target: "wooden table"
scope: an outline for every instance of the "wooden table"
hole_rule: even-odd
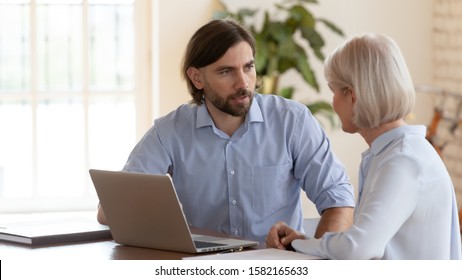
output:
[[[59,244],[40,246],[32,246],[3,241],[0,241],[0,260],[29,258],[38,259],[44,258],[48,259],[52,258],[98,260],[178,260],[190,256],[195,256],[196,254],[176,252],[121,245],[111,240],[98,240],[100,241]],[[10,215],[0,215],[0,222],[24,220],[30,219],[35,220],[42,218],[43,214],[21,215],[12,214]],[[191,229],[192,232],[198,234],[207,234],[222,237],[228,237],[225,234],[198,229]],[[95,213],[85,213],[86,217],[96,217]],[[66,216],[73,217],[80,214],[70,215],[63,212],[62,216]],[[262,248],[266,245],[261,243],[259,248]]]

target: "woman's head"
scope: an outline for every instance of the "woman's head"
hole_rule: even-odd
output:
[[[395,42],[387,36],[372,34],[368,34],[352,38],[338,48],[326,59],[324,71],[325,77],[331,89],[351,91],[355,93],[355,103],[353,109],[352,123],[359,128],[374,128],[382,124],[401,119],[410,113],[415,103],[415,90],[407,66],[399,48]]]
[[[183,61],[182,74],[187,83],[188,89],[192,97],[192,103],[200,105],[202,102],[203,89],[196,88],[186,73],[190,67],[200,68],[211,64],[217,61],[232,47],[243,41],[247,42],[250,46],[255,58],[255,40],[249,31],[244,28],[235,21],[231,19],[225,19],[223,20],[212,20],[197,30],[190,40],[187,46]]]

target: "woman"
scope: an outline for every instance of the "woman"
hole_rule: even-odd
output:
[[[325,61],[325,76],[329,86],[333,93],[333,108],[341,120],[343,132],[352,133],[359,133],[370,147],[363,153],[359,174],[359,193],[353,225],[346,231],[339,233],[327,232],[319,239],[311,239],[287,226],[284,222],[277,223],[270,230],[266,240],[267,246],[282,249],[292,246],[297,251],[315,255],[330,259],[461,259],[461,239],[456,202],[452,182],[442,161],[434,149],[425,138],[425,126],[415,126],[407,125],[404,119],[411,111],[414,105],[415,95],[414,87],[405,62],[396,43],[387,36],[369,34],[349,40],[333,52]]]

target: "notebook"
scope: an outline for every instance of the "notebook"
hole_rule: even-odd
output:
[[[169,175],[158,175],[118,171],[96,170],[92,168],[89,172],[105,215],[114,240],[119,244],[173,251],[191,253],[197,253],[227,250],[240,250],[246,247],[258,246],[258,242],[253,241],[193,234],[191,233],[172,181]]]
[[[33,246],[75,242],[92,241],[104,239],[111,239],[111,234],[109,228],[106,226],[98,224],[94,219],[78,218],[72,218],[50,219],[46,219],[39,221],[29,221],[6,223],[0,224],[0,240],[30,245]]]

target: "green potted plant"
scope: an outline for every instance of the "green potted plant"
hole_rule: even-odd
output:
[[[251,31],[256,40],[256,55],[255,62],[257,74],[263,79],[262,93],[269,93],[278,94],[287,98],[292,98],[294,91],[294,86],[279,88],[278,83],[280,75],[291,69],[296,70],[307,84],[319,94],[319,85],[315,74],[310,64],[307,48],[311,49],[315,57],[322,62],[326,59],[322,51],[325,43],[321,34],[317,31],[318,23],[324,24],[329,30],[343,37],[343,31],[331,22],[323,18],[316,18],[306,6],[310,3],[317,3],[317,0],[281,0],[280,3],[275,3],[275,12],[271,13],[267,10],[263,11],[263,19],[260,25],[255,19],[262,12],[258,9],[241,8],[234,12],[229,10],[224,1],[218,0],[222,9],[214,12],[213,18],[223,18],[232,17],[239,21]],[[321,100],[306,104],[313,114],[321,113],[334,123],[333,109],[330,103]]]

